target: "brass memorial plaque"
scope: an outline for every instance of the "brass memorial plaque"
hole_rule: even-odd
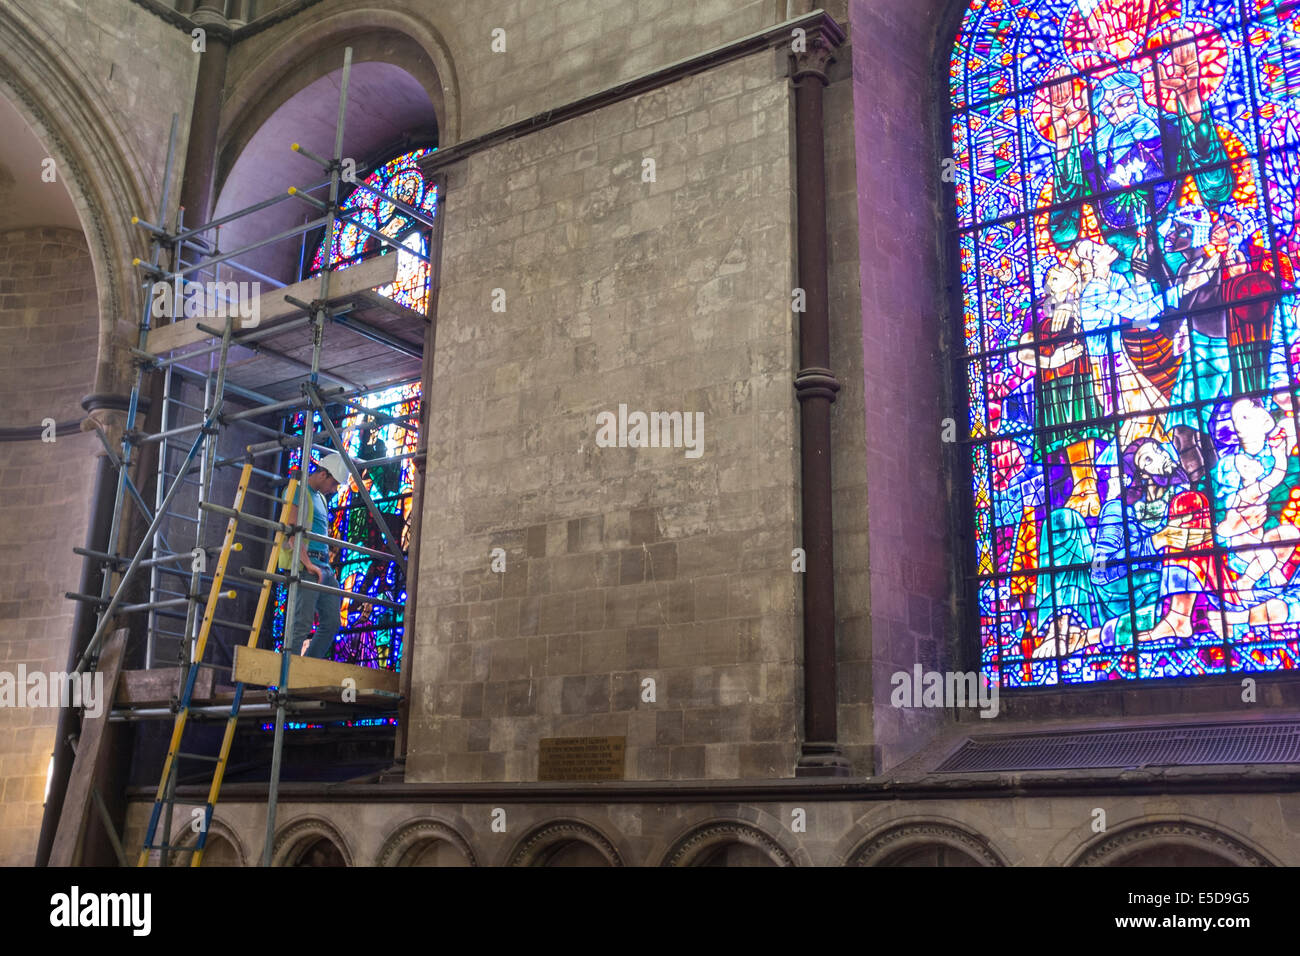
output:
[[[583,782],[625,779],[625,759],[626,737],[588,737],[544,738],[539,741],[539,781],[558,781]]]

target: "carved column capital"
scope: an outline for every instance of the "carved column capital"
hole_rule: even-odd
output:
[[[98,430],[103,431],[108,447],[115,449],[120,448],[125,428],[127,413],[129,406],[129,396],[109,393],[96,393],[83,397],[81,404],[88,416],[81,422],[81,431],[86,432]],[[147,401],[140,403],[147,407]]]
[[[233,29],[232,25],[225,15],[223,9],[209,3],[202,5],[190,14],[190,18],[195,25],[204,29],[210,37],[215,37],[227,43],[233,41]]]
[[[835,58],[835,52],[845,38],[844,30],[829,16],[823,16],[820,21],[810,26],[801,28],[802,35],[796,34],[792,41],[791,64],[791,78],[795,83],[807,76],[813,76],[824,84],[828,83],[827,71]]]

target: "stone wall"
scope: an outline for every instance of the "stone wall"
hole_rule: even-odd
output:
[[[65,670],[74,606],[62,594],[78,588],[82,561],[71,550],[85,542],[97,440],[91,433],[56,432],[54,442],[32,441],[0,444],[0,666],[0,670],[15,675],[19,666],[48,672]],[[79,399],[93,388],[97,333],[95,284],[86,243],[80,232],[63,229],[31,228],[0,233],[0,416],[0,428],[38,425],[48,417],[60,423],[81,418]],[[0,720],[0,866],[31,864],[41,821],[47,770],[54,740],[56,708],[1,707]]]
[[[859,163],[871,162],[869,157],[857,157],[854,121],[853,47],[851,39],[839,50],[824,97],[829,273],[829,308],[831,367],[842,387],[831,410],[832,467],[838,714],[838,737],[844,753],[857,773],[868,774],[873,771],[871,693],[871,585],[868,543],[869,526],[866,465],[867,411],[864,399],[868,385],[863,372],[863,334],[857,192]]]
[[[878,773],[920,747],[948,717],[941,711],[899,710],[889,706],[890,675],[920,663],[927,669],[955,669],[951,608],[953,544],[949,537],[949,494],[941,438],[946,409],[947,371],[940,351],[948,312],[939,265],[946,241],[939,211],[941,179],[929,96],[940,13],[952,5],[948,0],[854,0],[850,3],[857,166],[857,196],[861,269],[861,315],[866,433],[864,483],[871,513],[868,533],[870,653],[851,647],[840,698],[843,709],[854,709],[872,694],[874,744],[879,748]],[[854,662],[871,660],[870,671]],[[855,504],[841,497],[841,508]]]
[[[230,59],[232,80],[267,60],[282,59],[287,63],[305,51],[291,39],[311,26],[315,34],[329,32],[333,23],[355,30],[393,27],[440,44],[455,73],[441,79],[461,122],[458,139],[466,139],[576,99],[769,26],[785,16],[784,4],[771,0],[700,0],[686,4],[672,0],[555,0],[542,4],[511,0],[449,0],[433,6],[423,0],[393,0],[360,8],[350,0],[326,0],[236,45]],[[493,52],[494,30],[504,30],[505,52]],[[444,131],[443,146],[451,145],[450,131]]]
[[[334,845],[339,863],[358,866],[429,865],[547,865],[549,855],[565,843],[582,845],[586,863],[632,866],[689,865],[902,866],[1047,866],[1144,865],[1300,865],[1300,797],[1290,793],[1143,795],[1094,794],[1079,797],[991,796],[974,799],[758,799],[739,805],[720,794],[717,800],[675,799],[669,794],[637,800],[530,803],[527,792],[504,792],[493,798],[392,801],[320,802],[282,797],[277,818],[274,862],[283,866],[320,839]],[[217,809],[209,843],[214,852],[203,865],[258,865],[265,832],[265,802],[225,800]],[[150,804],[138,799],[128,810],[127,845],[139,845]],[[1093,832],[1096,807],[1105,808],[1105,832]],[[174,842],[193,839],[180,825]]]
[[[790,309],[792,232],[789,92],[776,55],[764,52],[468,158],[449,170],[421,561],[420,632],[414,645],[410,780],[536,780],[537,739],[550,736],[627,735],[629,778],[753,778],[791,775],[798,745],[798,584],[790,554],[797,541],[793,315]],[[597,448],[597,414],[629,410],[703,413],[703,455],[694,459],[678,448]],[[507,571],[495,574],[488,566],[493,547],[506,551]],[[644,679],[656,680],[656,702],[642,701]],[[643,159],[655,160],[655,182],[642,182]],[[505,312],[491,310],[497,288],[505,294]]]
[[[194,83],[200,55],[192,51],[190,36],[129,0],[10,0],[38,32],[38,41],[48,47],[51,56],[71,71],[83,95],[110,125],[117,138],[115,147],[129,162],[150,205],[137,213],[154,219],[166,161],[168,135],[173,113],[179,118],[172,200],[174,204],[183,165]]]
[[[696,525],[668,530],[640,486],[602,488],[598,500],[563,485],[593,486],[606,472],[588,465],[550,466],[557,439],[576,450],[581,435],[558,425],[547,408],[594,416],[601,377],[628,364],[619,348],[636,350],[636,364],[656,365],[681,342],[713,347],[671,314],[747,310],[749,290],[726,274],[732,249],[720,248],[718,275],[700,275],[693,251],[672,261],[663,245],[696,240],[700,220],[718,236],[733,235],[741,197],[768,201],[743,179],[709,190],[713,171],[742,116],[709,73],[628,105],[612,107],[482,153],[450,170],[433,425],[437,459],[431,471],[423,591],[441,610],[423,611],[417,645],[431,639],[460,645],[417,662],[416,687],[435,733],[411,765],[417,779],[529,779],[534,758],[518,763],[539,736],[601,731],[628,735],[637,755],[628,772],[650,778],[788,773],[770,735],[775,726],[801,732],[799,583],[773,553],[744,589],[774,589],[788,614],[776,639],[769,617],[760,658],[794,664],[785,700],[744,678],[751,718],[712,712],[692,731],[675,714],[649,719],[626,704],[636,696],[624,682],[654,667],[710,667],[750,659],[745,650],[662,661],[647,649],[662,637],[646,623],[683,628],[738,618],[715,577],[749,567],[719,563],[694,568],[691,582],[663,578],[672,538],[694,535],[707,508],[693,490]],[[938,440],[943,376],[938,350],[944,318],[934,257],[941,244],[938,187],[916,172],[932,165],[933,117],[919,106],[943,1],[832,7],[850,34],[825,97],[833,369],[844,386],[832,414],[841,741],[857,772],[869,773],[886,753],[893,762],[922,743],[941,715],[924,714],[907,730],[893,710],[876,711],[872,683],[919,660],[932,667],[948,652],[950,576],[946,495]],[[366,25],[413,31],[441,48],[445,105],[457,120],[442,131],[445,147],[797,15],[807,3],[656,4],[559,3],[538,11],[488,3],[463,16],[442,9],[435,17],[398,0]],[[261,61],[292,58],[287,38],[296,31],[315,42],[364,27],[344,5],[327,0],[310,11],[238,43],[232,56],[232,78]],[[654,206],[629,188],[635,162],[663,144],[672,152],[657,157],[663,177],[689,171],[688,198]],[[662,613],[609,611],[610,597],[654,582],[680,606]],[[786,543],[798,544],[797,410],[789,425],[790,482],[780,494]],[[527,581],[472,577],[495,545],[530,562]],[[788,121],[754,131],[758,147],[781,150],[782,175],[790,185],[794,173]],[[481,318],[494,288],[527,294],[528,321],[489,313]],[[768,744],[742,771],[722,739]],[[645,312],[662,332],[610,337],[611,325],[632,326]],[[776,52],[761,57],[786,111],[789,82],[775,75]],[[557,585],[537,578],[554,558],[574,567]],[[656,384],[689,391],[697,385],[665,367]],[[687,709],[731,707],[694,687]],[[780,372],[783,410],[797,358],[792,350]],[[496,604],[522,599],[519,633]],[[743,633],[692,639],[692,645],[754,641]],[[628,298],[657,283],[663,292],[629,311]],[[491,29],[505,29],[507,53],[490,53]],[[679,188],[667,178],[646,191],[650,198]],[[653,545],[661,552],[625,559],[620,552]],[[632,514],[654,528],[632,534]],[[480,640],[514,641],[489,653]],[[761,739],[748,738],[747,719],[760,726]],[[907,522],[921,513],[934,518],[920,528]],[[664,501],[674,495],[663,484],[652,493]],[[614,271],[640,277],[613,284]],[[702,283],[703,301],[684,294]],[[588,380],[561,386],[563,374]]]

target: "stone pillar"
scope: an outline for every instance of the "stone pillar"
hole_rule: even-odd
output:
[[[47,865],[63,804],[74,756],[69,740],[80,735],[80,716],[76,707],[61,708],[57,719],[48,797],[44,806],[35,862],[36,867]],[[117,483],[117,472],[102,449],[93,461],[95,469],[90,517],[85,543],[85,549],[107,552]],[[76,602],[65,671],[70,672],[75,668],[96,627],[97,617],[94,607],[82,602]],[[83,400],[83,408],[120,442],[122,427],[121,414],[113,415],[111,410],[126,400],[126,396],[92,395]],[[78,589],[80,593],[99,595],[102,586],[103,568],[95,559],[83,559],[83,569]]]
[[[206,32],[206,51],[200,54],[200,62],[191,116],[180,202],[185,209],[185,225],[192,226],[205,222],[210,214],[222,102],[232,30],[221,9],[222,4],[212,5],[204,3],[194,13],[191,19]]]
[[[401,698],[398,708],[398,724],[394,748],[394,766],[381,779],[385,782],[402,782],[405,778],[405,767],[410,738],[410,705],[413,691],[411,667],[413,644],[419,637],[417,628],[421,539],[428,442],[428,425],[431,418],[429,403],[432,392],[432,374],[436,334],[436,299],[438,292],[438,268],[435,264],[430,279],[430,299],[426,315],[429,319],[424,338],[417,453],[413,461],[416,474],[412,496],[406,585],[407,599],[403,623],[402,653],[399,666]],[[430,248],[435,256],[441,257],[441,228],[437,228]],[[439,180],[439,197],[443,196],[443,182]],[[439,209],[439,224],[443,217]]]
[[[801,409],[801,480],[802,542],[807,558],[804,586],[804,738],[795,776],[848,776],[852,768],[838,746],[832,505],[830,408],[840,387],[830,368],[827,226],[825,207],[826,189],[822,97],[827,81],[826,70],[845,34],[829,16],[815,26],[808,28],[802,47],[793,51],[791,75],[795,93],[798,283],[805,293],[805,310],[799,318],[799,369],[794,382]]]

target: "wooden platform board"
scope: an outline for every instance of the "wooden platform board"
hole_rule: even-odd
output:
[[[91,804],[97,769],[104,753],[105,733],[112,710],[111,701],[106,701],[98,718],[85,715],[48,863],[52,867],[68,867],[76,864]],[[105,687],[116,687],[128,632],[120,629],[112,633],[103,646],[97,668],[105,675]]]
[[[375,689],[363,689],[357,688],[355,701],[348,702],[361,707],[369,707],[384,710],[393,710],[402,698],[399,693]],[[332,704],[340,704],[340,688],[336,686],[322,686],[320,687],[292,687],[291,692],[294,699],[317,700]]]
[[[399,676],[396,672],[298,656],[290,659],[288,690],[294,695],[339,702],[346,678],[354,680],[358,704],[376,700],[382,695],[400,695]],[[271,686],[279,683],[281,671],[281,655],[273,651],[237,646],[232,677],[234,681],[257,686]]]
[[[331,279],[331,291],[327,304],[333,311],[349,305],[348,315],[421,350],[428,318],[374,291],[396,279],[397,256],[383,255],[336,272]],[[227,381],[277,399],[296,397],[309,370],[258,348],[265,347],[307,364],[311,362],[312,334],[309,325],[301,324],[243,345],[232,345],[227,363]],[[323,330],[321,364],[323,385],[342,384],[331,380],[333,376],[357,386],[378,387],[420,377],[422,360],[371,340],[344,325],[330,321]],[[205,372],[213,358],[209,353],[186,361],[185,352],[215,341],[211,335],[197,327],[223,328],[225,317],[201,316],[184,319],[150,332],[147,349],[154,355],[179,355],[178,364]],[[306,313],[285,300],[286,295],[311,303],[320,292],[320,278],[312,278],[260,296],[258,332],[288,325]]]
[[[168,706],[174,696],[179,699],[185,674],[182,668],[171,667],[143,670],[122,670],[114,700],[115,707]],[[213,703],[214,671],[210,668],[199,669],[191,702],[196,705]]]

